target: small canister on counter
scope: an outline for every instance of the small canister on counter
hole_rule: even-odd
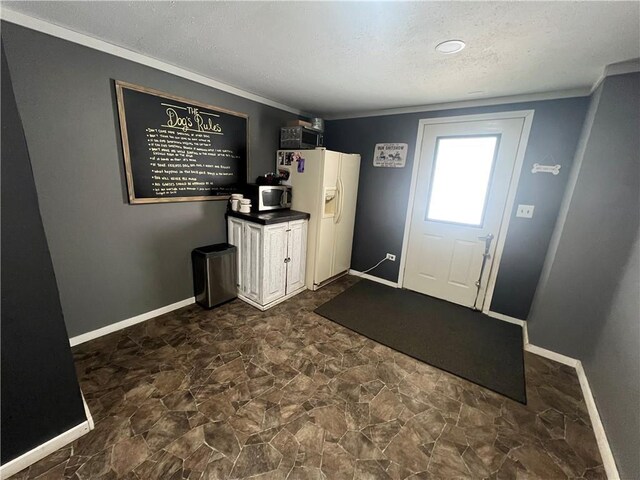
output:
[[[233,211],[238,211],[241,198],[242,200],[243,198],[243,194],[237,194],[237,193],[231,195],[230,203],[232,212]]]
[[[242,213],[250,213],[251,209],[251,199],[244,199],[244,198],[239,200],[239,211]]]

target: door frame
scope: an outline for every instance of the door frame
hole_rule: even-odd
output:
[[[464,115],[419,119],[418,130],[411,177],[411,182],[407,206],[398,283],[398,288],[404,288],[404,277],[407,259],[407,252],[416,190],[418,171],[423,144],[423,139],[426,128],[430,125],[439,124],[471,122],[491,120],[520,119],[524,120],[510,182],[509,183],[507,198],[499,230],[496,236],[496,248],[491,268],[484,274],[487,279],[485,289],[478,297],[476,306],[481,303],[483,313],[488,314],[489,312],[502,255],[518,186],[535,110],[524,110],[508,111],[484,114]]]

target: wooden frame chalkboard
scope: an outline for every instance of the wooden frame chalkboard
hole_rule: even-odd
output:
[[[136,204],[215,200],[227,200],[231,194],[246,184],[249,152],[249,115],[240,113],[121,81],[115,81],[116,93],[124,157],[129,203]]]

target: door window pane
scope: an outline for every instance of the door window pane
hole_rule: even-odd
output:
[[[474,226],[482,226],[484,213],[499,136],[486,136],[442,137],[437,138],[433,171],[427,209],[427,220],[462,224]]]

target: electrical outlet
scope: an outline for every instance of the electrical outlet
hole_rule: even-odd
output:
[[[534,205],[527,205],[519,204],[517,210],[516,217],[527,218],[531,218],[533,217],[534,209]]]
[[[389,261],[394,261],[396,260],[396,256],[392,254],[388,253],[386,255],[386,259],[391,260]]]

